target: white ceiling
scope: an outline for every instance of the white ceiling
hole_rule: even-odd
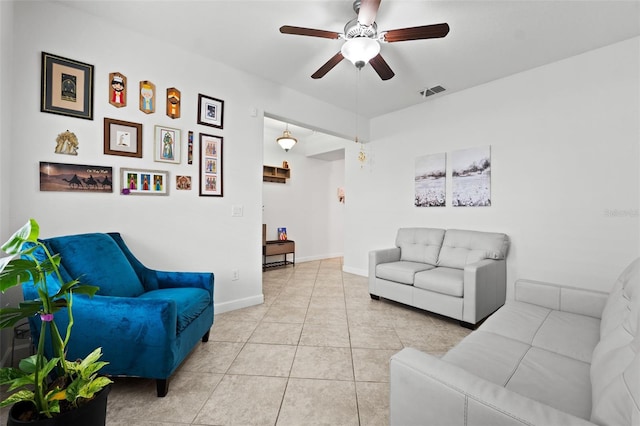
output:
[[[356,110],[356,88],[359,87],[359,112],[366,117],[373,117],[430,100],[422,98],[418,92],[426,87],[441,85],[447,89],[439,97],[629,38],[640,35],[640,1],[544,1],[540,0],[464,1],[382,0],[376,20],[378,31],[447,22],[452,30],[445,38],[383,44],[381,53],[396,75],[390,80],[382,82],[369,65],[362,70],[357,84],[358,72],[350,62],[343,60],[322,79],[314,80],[309,76],[341,49],[342,41],[282,34],[278,32],[281,25],[290,25],[342,32],[346,22],[355,17],[351,0],[322,1],[308,0],[270,1],[266,0],[132,1],[77,1],[59,0],[64,4],[104,18],[112,25],[126,27],[283,85],[349,111]]]

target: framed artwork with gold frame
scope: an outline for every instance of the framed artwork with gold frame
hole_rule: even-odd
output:
[[[41,112],[57,114],[84,119],[93,120],[94,86],[94,66],[89,64],[51,54],[46,52],[42,52],[41,85]]]

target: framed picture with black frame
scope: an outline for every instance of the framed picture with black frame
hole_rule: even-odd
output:
[[[200,124],[217,128],[223,129],[224,104],[223,100],[218,99],[201,94],[198,94],[198,118],[197,123]]]
[[[200,187],[199,196],[223,196],[223,141],[222,137],[200,133]]]
[[[42,52],[41,85],[41,112],[46,112],[79,118],[93,120],[94,66],[86,63],[54,55],[46,52]]]

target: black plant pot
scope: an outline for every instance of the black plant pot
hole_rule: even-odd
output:
[[[105,426],[106,419],[107,398],[112,386],[108,385],[96,395],[92,400],[76,409],[57,415],[53,418],[49,418],[33,421],[25,421],[17,420],[23,412],[27,411],[33,408],[33,404],[29,401],[25,401],[14,404],[11,408],[8,417],[7,426]]]

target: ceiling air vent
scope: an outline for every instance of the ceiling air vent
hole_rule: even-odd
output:
[[[431,88],[424,89],[419,92],[422,97],[426,97],[437,94],[446,90],[445,88],[439,85]]]

